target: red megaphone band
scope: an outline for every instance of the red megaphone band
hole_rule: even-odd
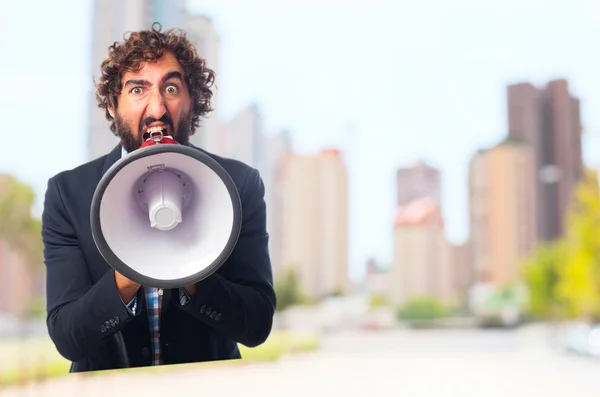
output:
[[[168,135],[164,135],[163,136],[161,132],[157,132],[155,133],[151,133],[149,138],[145,139],[147,140],[139,147],[142,148],[152,146],[159,144],[180,144],[170,136]]]

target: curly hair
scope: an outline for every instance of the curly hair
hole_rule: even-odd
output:
[[[157,60],[166,52],[172,52],[184,70],[184,78],[189,90],[193,105],[191,122],[192,130],[188,135],[193,135],[194,131],[200,124],[200,118],[212,111],[211,103],[212,93],[211,88],[215,80],[215,72],[207,67],[205,59],[199,55],[193,43],[187,39],[185,31],[177,28],[169,29],[163,32],[160,23],[154,22],[151,30],[144,30],[124,35],[124,41],[115,43],[109,47],[109,56],[101,63],[101,76],[98,84],[94,81],[96,89],[96,98],[99,108],[104,109],[106,119],[111,122],[110,129],[114,134],[118,135],[115,121],[108,111],[109,108],[117,109],[117,98],[121,91],[122,83],[121,79],[125,72],[135,72],[140,70],[146,62],[152,62]]]

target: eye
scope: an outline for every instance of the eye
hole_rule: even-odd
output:
[[[142,87],[137,87],[133,88],[130,92],[134,94],[134,95],[138,95],[142,93]]]
[[[172,94],[176,93],[178,91],[178,87],[172,84],[166,87],[166,92]]]

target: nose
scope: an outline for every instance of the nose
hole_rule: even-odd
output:
[[[163,117],[166,112],[166,108],[163,96],[159,90],[153,90],[150,95],[149,100],[146,111],[147,112],[147,116],[155,119],[159,119]]]

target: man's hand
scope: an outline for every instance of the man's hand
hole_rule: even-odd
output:
[[[115,271],[115,280],[117,289],[120,295],[123,302],[127,303],[131,301],[135,296],[141,285],[132,281],[119,273],[119,272]]]
[[[196,284],[191,284],[193,285],[186,286],[184,287],[185,291],[189,294],[190,297],[193,297],[196,291]]]

